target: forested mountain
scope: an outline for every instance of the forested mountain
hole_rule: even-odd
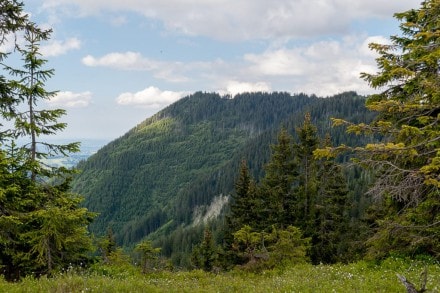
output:
[[[334,144],[355,144],[359,137],[347,135],[342,128],[331,128],[330,117],[338,117],[353,121],[371,121],[374,115],[365,108],[365,99],[351,92],[325,98],[320,98],[303,94],[293,95],[286,93],[251,93],[238,95],[234,97],[222,97],[218,94],[197,92],[178,101],[138,125],[121,137],[110,143],[77,167],[82,171],[73,181],[74,191],[86,196],[85,205],[91,211],[100,213],[90,228],[97,234],[104,234],[108,228],[112,229],[119,244],[131,245],[147,236],[161,244],[165,254],[171,255],[176,248],[188,250],[201,232],[197,224],[219,215],[227,202],[227,197],[233,190],[242,159],[247,161],[254,178],[261,178],[270,155],[270,145],[274,143],[281,127],[286,128],[292,135],[303,120],[306,112],[310,112],[312,121],[317,127],[319,136],[330,133]],[[360,194],[353,194],[357,199],[361,201]],[[352,182],[360,175],[354,173]]]
[[[391,37],[391,44],[369,44],[380,55],[376,60],[380,71],[374,74],[362,73],[361,77],[374,89],[385,87],[385,91],[365,98],[351,92],[325,98],[284,93],[246,93],[234,97],[198,92],[175,103],[143,122],[78,165],[79,172],[54,163],[79,150],[79,143],[56,143],[39,139],[56,134],[68,125],[58,120],[66,113],[64,109],[41,109],[40,102],[55,97],[56,91],[47,91],[45,83],[55,71],[45,68],[46,60],[41,58],[40,43],[49,40],[52,30],[40,28],[24,13],[23,4],[15,1],[1,1],[0,47],[13,38],[14,52],[0,52],[0,61],[6,75],[0,77],[0,117],[3,124],[0,133],[0,276],[8,281],[17,282],[44,277],[44,282],[56,276],[65,284],[66,276],[76,282],[85,276],[128,277],[137,275],[133,263],[144,275],[153,270],[174,270],[177,266],[219,273],[224,270],[258,273],[270,269],[279,272],[311,272],[310,267],[295,265],[344,263],[363,260],[354,270],[363,270],[368,263],[404,269],[402,264],[412,267],[414,263],[437,264],[440,259],[440,118],[438,57],[440,1],[424,1],[420,9],[395,14],[404,35]],[[403,276],[397,275],[408,291],[419,291]],[[422,275],[420,292],[426,291],[428,273],[426,267]],[[17,67],[8,65],[9,55],[22,61]],[[200,285],[200,271],[187,276]],[[155,285],[157,274],[148,274]]]

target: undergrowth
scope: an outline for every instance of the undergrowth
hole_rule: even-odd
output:
[[[427,268],[428,274],[426,286],[429,292],[440,292],[440,267],[438,263],[422,261],[412,261],[396,258],[390,258],[378,264],[363,261],[352,264],[321,265],[315,266],[308,264],[297,265],[281,270],[272,270],[259,273],[245,272],[237,269],[232,271],[215,274],[198,270],[183,272],[158,271],[142,274],[137,268],[129,266],[120,267],[100,265],[85,269],[70,268],[50,278],[46,277],[36,278],[28,277],[17,283],[9,283],[0,278],[0,292],[147,292],[253,292],[397,292],[406,292],[405,288],[397,278],[397,274],[403,275],[420,289],[421,273]]]

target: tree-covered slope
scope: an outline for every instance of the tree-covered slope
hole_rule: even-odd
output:
[[[190,225],[196,216],[203,214],[203,207],[208,207],[215,198],[220,208],[225,201],[220,200],[220,195],[228,195],[232,191],[240,160],[244,158],[248,161],[257,178],[269,156],[270,150],[269,146],[273,141],[281,125],[291,128],[296,127],[303,120],[305,112],[310,112],[321,132],[332,131],[336,143],[349,139],[341,130],[330,130],[329,117],[339,117],[347,119],[366,118],[370,117],[364,107],[364,99],[351,92],[325,99],[301,94],[293,96],[286,93],[266,93],[244,94],[231,98],[221,97],[217,94],[199,92],[186,97],[171,105],[135,127],[123,136],[108,144],[86,161],[78,165],[81,172],[73,182],[74,190],[86,197],[85,205],[92,211],[100,213],[90,229],[97,234],[102,234],[111,226],[120,244],[129,245],[152,233],[169,234],[184,225]]]

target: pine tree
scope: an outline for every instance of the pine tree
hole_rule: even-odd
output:
[[[151,241],[144,240],[136,245],[135,250],[136,251],[140,253],[141,260],[140,262],[142,270],[142,273],[147,273],[149,269],[150,268],[154,267],[156,261],[161,250],[160,248],[154,248]]]
[[[75,194],[68,193],[68,183],[48,188],[38,189],[34,191],[33,197],[41,197],[43,202],[39,203],[36,210],[28,212],[22,224],[26,227],[21,232],[20,238],[29,246],[30,251],[24,254],[25,258],[35,261],[35,269],[41,273],[52,273],[54,269],[58,269],[69,264],[78,264],[82,261],[85,261],[87,253],[92,250],[91,240],[87,231],[87,226],[91,221],[93,215],[84,208],[79,207],[83,199]]]
[[[293,224],[301,229],[308,238],[313,233],[314,229],[315,208],[318,184],[317,179],[317,165],[313,155],[314,150],[318,147],[319,141],[317,134],[317,127],[312,123],[310,113],[306,113],[303,125],[296,130],[299,140],[299,141],[295,146],[295,154],[297,158],[298,166],[298,182],[295,191],[296,203],[292,208],[294,219]]]
[[[4,48],[7,45],[17,46],[17,33],[22,32],[29,22],[28,16],[23,13],[23,3],[20,3],[15,0],[9,1],[4,0],[0,2],[0,47]],[[16,99],[13,98],[11,87],[8,84],[7,78],[2,74],[0,77],[0,110],[2,113],[2,118],[6,118],[11,117],[7,114],[13,114]],[[11,52],[4,52],[0,51],[0,63],[3,65],[7,58],[10,56]],[[3,141],[8,134],[10,135],[9,131],[2,129],[0,131],[0,141]],[[4,126],[1,123],[0,126]]]
[[[300,229],[289,225],[283,230],[273,229],[270,234],[266,236],[269,255],[269,264],[273,267],[279,267],[279,268],[291,266],[295,264],[308,262],[309,258],[306,251],[310,250],[310,238],[304,238]]]
[[[230,212],[228,218],[228,223],[229,229],[232,233],[236,231],[246,224],[249,225],[253,225],[257,224],[259,217],[259,209],[258,200],[256,194],[256,183],[249,173],[246,161],[243,160],[240,165],[239,176],[235,184],[235,191],[231,197]]]
[[[106,236],[104,236],[98,239],[97,240],[98,251],[100,252],[102,258],[102,262],[105,264],[109,263],[109,257],[111,253],[115,251],[117,247],[114,234],[113,235],[113,230],[109,227],[107,230],[107,232]]]
[[[320,155],[325,156],[331,151],[355,150],[357,163],[375,171],[377,178],[369,193],[380,207],[381,214],[377,214],[377,229],[369,242],[370,246],[369,252],[372,257],[385,257],[391,253],[405,253],[411,255],[422,253],[440,257],[440,132],[439,120],[440,106],[440,78],[439,73],[440,53],[440,0],[430,0],[421,2],[421,7],[401,13],[396,13],[395,17],[400,21],[401,36],[391,36],[391,44],[370,44],[370,48],[379,54],[377,61],[379,72],[375,74],[361,74],[371,87],[382,91],[369,97],[366,104],[369,109],[378,113],[378,118],[372,123],[353,124],[339,119],[334,119],[334,125],[346,124],[348,132],[360,134],[378,134],[383,136],[383,142],[368,144],[363,147],[353,148],[342,146],[335,149],[323,150]]]
[[[214,267],[218,257],[218,253],[213,239],[212,232],[207,228],[204,230],[202,242],[194,247],[192,251],[191,259],[191,263],[197,268],[202,269],[205,271],[212,271]]]
[[[43,68],[46,62],[39,53],[40,42],[49,39],[50,31],[42,30],[24,16],[22,4],[12,1],[1,1],[0,6],[6,10],[1,10],[0,28],[3,34],[22,32],[24,44],[16,42],[14,53],[20,54],[24,63],[22,69],[13,68],[4,64],[9,53],[3,51],[0,56],[4,70],[10,75],[0,77],[0,90],[1,98],[0,115],[3,119],[13,121],[14,127],[1,130],[0,145],[0,251],[2,272],[8,280],[15,280],[30,274],[50,274],[56,269],[86,260],[91,247],[91,240],[86,229],[94,215],[81,206],[82,197],[68,191],[72,171],[62,168],[52,168],[44,164],[41,160],[55,154],[65,154],[78,149],[78,144],[56,145],[37,141],[41,135],[55,134],[67,126],[56,121],[66,112],[62,110],[45,110],[37,109],[39,99],[50,99],[56,93],[45,91],[45,81],[53,75],[53,70]],[[17,138],[29,141],[23,145],[18,145]],[[1,35],[0,42],[6,42],[6,36]],[[7,80],[16,76],[17,80]],[[41,150],[38,146],[46,148]]]
[[[285,227],[291,223],[291,210],[293,205],[295,205],[295,198],[293,198],[292,190],[297,174],[296,163],[294,159],[292,136],[288,134],[286,129],[282,128],[279,134],[277,144],[271,145],[272,153],[269,163],[265,167],[265,176],[262,180],[260,195],[263,210],[262,213],[264,220],[264,226],[269,229],[274,225]]]
[[[311,258],[313,263],[333,263],[344,260],[344,256],[346,248],[350,239],[347,238],[349,227],[349,191],[347,185],[347,181],[343,174],[340,166],[335,162],[335,158],[322,159],[317,162],[318,168],[317,172],[318,184],[316,197],[315,212],[314,232],[312,236],[312,245]],[[327,135],[322,146],[327,147],[331,146],[330,136]]]
[[[310,238],[304,238],[300,229],[290,225],[283,229],[278,229],[273,225],[269,231],[258,232],[251,229],[253,228],[245,224],[241,229],[234,233],[234,250],[246,260],[241,268],[251,271],[258,272],[265,269],[282,268],[294,264],[307,262],[309,260],[307,253],[310,247]]]
[[[53,155],[66,154],[79,151],[79,143],[72,143],[65,145],[56,145],[44,142],[36,141],[41,135],[52,135],[66,128],[66,123],[58,122],[59,118],[65,115],[66,111],[62,109],[47,110],[43,109],[37,109],[39,100],[48,100],[56,95],[56,91],[47,91],[45,88],[45,82],[54,75],[54,69],[44,69],[47,60],[43,59],[39,50],[41,42],[49,39],[51,31],[39,29],[35,24],[31,23],[24,29],[24,35],[25,47],[17,46],[17,50],[21,55],[24,63],[22,69],[13,68],[9,66],[4,66],[5,70],[13,77],[18,77],[18,80],[13,80],[9,81],[8,85],[12,92],[10,96],[11,101],[10,106],[11,111],[3,116],[12,120],[15,126],[10,132],[13,138],[17,138],[22,137],[29,138],[29,142],[24,146],[28,151],[30,171],[32,179],[36,181],[37,175],[47,176],[48,167],[43,164],[41,160]],[[18,107],[25,103],[28,109],[20,112]],[[39,151],[38,146],[45,149],[44,151]]]
[[[233,234],[245,225],[250,225],[261,226],[262,221],[261,212],[261,206],[257,194],[258,192],[256,183],[249,173],[249,171],[246,160],[242,160],[239,171],[239,175],[235,184],[235,192],[231,195],[229,211],[225,218],[226,218],[225,225],[223,229],[223,248],[225,252],[222,256],[222,260],[225,264],[227,266],[232,263],[241,262],[233,252],[232,247],[234,240]]]
[[[1,18],[0,27],[0,45],[2,45],[8,41],[8,37],[11,37],[11,33],[13,35],[18,31],[22,30],[28,21],[28,16],[23,13],[23,3],[13,0],[5,1],[7,0],[2,0],[0,3],[0,20]]]
[[[244,264],[248,264],[253,265],[257,262],[257,255],[263,253],[268,253],[264,245],[265,240],[264,237],[264,232],[258,232],[248,225],[244,225],[244,226],[233,234],[234,239],[234,243],[233,247],[235,252],[245,260]]]

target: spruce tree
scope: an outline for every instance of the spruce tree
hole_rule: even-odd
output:
[[[79,150],[79,143],[72,143],[64,145],[57,145],[37,140],[42,136],[53,135],[67,127],[66,123],[57,122],[67,112],[63,109],[54,109],[50,110],[42,109],[38,109],[38,103],[42,100],[48,100],[56,95],[56,91],[47,91],[45,87],[45,82],[54,75],[54,70],[43,68],[48,61],[43,59],[39,50],[41,42],[49,40],[51,30],[42,30],[33,23],[29,23],[24,30],[25,46],[17,46],[17,50],[22,57],[23,63],[22,68],[14,68],[10,66],[4,65],[4,69],[13,77],[17,77],[19,79],[9,81],[8,86],[12,91],[10,96],[11,104],[11,112],[4,112],[4,117],[10,119],[14,124],[14,128],[10,130],[13,138],[25,138],[30,140],[23,147],[29,151],[28,160],[32,179],[35,181],[38,175],[47,176],[48,167],[43,164],[41,159],[45,159],[53,155],[65,155]],[[21,110],[22,104],[26,105],[26,110]]]
[[[162,248],[157,248],[153,247],[153,245],[151,241],[145,240],[136,245],[135,250],[137,252],[140,254],[140,266],[141,264],[142,273],[146,273],[155,266],[160,252]]]
[[[299,141],[295,146],[295,153],[298,164],[298,173],[299,175],[295,192],[296,203],[293,207],[294,225],[301,228],[307,238],[313,233],[314,229],[315,207],[318,184],[317,179],[317,165],[313,155],[314,150],[318,147],[319,141],[317,134],[317,127],[312,123],[310,113],[306,113],[303,125],[296,130],[299,140]]]
[[[376,215],[376,229],[369,241],[369,255],[378,258],[385,257],[392,253],[413,255],[423,253],[440,258],[440,132],[439,116],[440,110],[440,78],[439,74],[440,54],[440,0],[428,0],[422,2],[420,8],[394,14],[400,22],[401,36],[390,36],[391,44],[370,44],[370,48],[378,53],[377,64],[380,71],[374,74],[361,74],[372,88],[380,90],[380,92],[369,97],[366,103],[367,108],[378,113],[378,118],[372,123],[356,124],[334,118],[334,125],[346,124],[350,133],[381,135],[383,139],[381,143],[371,143],[362,147],[352,148],[345,146],[320,151],[316,154],[324,157],[332,151],[355,151],[356,157],[355,162],[376,172],[376,180],[369,193],[374,199],[381,213]]]
[[[258,224],[260,208],[258,202],[256,184],[254,180],[249,173],[246,161],[244,159],[241,163],[238,178],[235,184],[235,192],[231,196],[230,212],[228,218],[229,229],[232,233],[240,229],[244,225],[249,225],[254,226]]]
[[[56,269],[84,261],[91,248],[91,241],[86,228],[95,215],[80,207],[82,197],[68,191],[72,171],[65,168],[55,168],[45,165],[42,159],[47,158],[54,154],[67,154],[78,149],[78,144],[55,145],[38,140],[40,136],[54,134],[67,126],[57,121],[65,112],[64,110],[50,110],[38,109],[39,101],[43,99],[49,99],[56,93],[45,90],[45,81],[53,75],[53,70],[43,68],[46,63],[39,52],[40,42],[48,40],[51,31],[42,30],[24,16],[22,4],[12,1],[0,1],[1,7],[7,9],[1,11],[0,27],[2,32],[1,41],[5,42],[7,38],[4,34],[22,32],[24,46],[17,41],[14,52],[4,52],[0,54],[3,67],[8,76],[1,76],[0,81],[1,100],[0,115],[2,119],[13,122],[13,127],[9,128],[2,127],[0,143],[0,239],[1,273],[9,280],[15,280],[30,274],[38,275],[51,273]],[[24,65],[19,69],[6,65],[8,54],[20,54]],[[17,138],[27,142],[18,145]]]
[[[98,252],[100,253],[102,258],[102,262],[105,264],[109,263],[109,257],[112,253],[116,251],[117,247],[114,234],[113,235],[113,230],[109,227],[107,230],[107,234],[97,239],[97,243],[96,244],[98,248]]]
[[[17,34],[22,31],[29,24],[28,16],[23,13],[23,3],[18,2],[15,0],[0,0],[0,47],[5,48],[9,45],[16,46]],[[13,114],[15,107],[15,103],[16,99],[13,97],[11,88],[8,84],[7,78],[2,73],[0,76],[0,110],[2,113],[2,118],[8,119],[9,115],[7,114]],[[0,51],[0,61],[3,65],[12,52],[6,52]],[[4,141],[8,134],[10,134],[7,129],[0,129],[0,141]],[[1,123],[0,126],[4,126]]]
[[[223,229],[223,248],[225,252],[222,256],[222,260],[225,264],[227,266],[232,263],[240,262],[236,254],[232,252],[232,247],[234,240],[233,234],[246,225],[254,225],[259,227],[262,225],[261,204],[257,195],[258,190],[257,189],[256,183],[249,173],[249,171],[246,160],[242,160],[240,165],[239,174],[235,184],[235,191],[232,193],[230,201],[230,208],[225,220],[225,225]]]
[[[197,268],[201,269],[205,271],[212,271],[214,267],[218,257],[218,252],[213,239],[212,232],[207,228],[204,230],[202,242],[194,247],[192,251],[191,259],[191,263]]]
[[[286,227],[291,223],[292,207],[297,202],[292,193],[292,188],[297,177],[297,166],[294,159],[293,146],[293,138],[288,133],[286,129],[282,128],[278,135],[278,143],[271,146],[272,152],[270,160],[265,167],[265,175],[261,183],[259,196],[262,203],[262,213],[264,220],[264,225],[266,229],[271,229],[272,225],[280,226],[281,228]]]
[[[335,162],[335,158],[328,158],[317,161],[318,168],[317,173],[318,183],[315,204],[315,210],[314,232],[312,236],[312,241],[311,258],[313,263],[333,263],[344,260],[344,256],[347,248],[350,241],[347,237],[349,230],[349,213],[350,209],[349,192],[346,179],[340,166]],[[331,147],[330,137],[328,134],[323,143],[323,147]]]

